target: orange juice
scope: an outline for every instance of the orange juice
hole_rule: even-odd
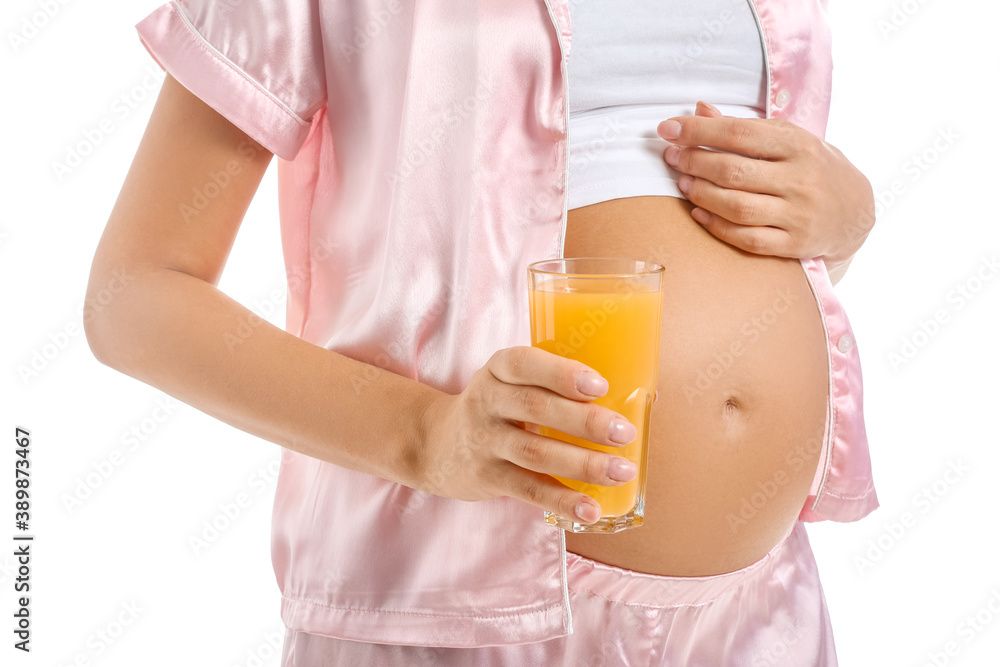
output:
[[[642,519],[649,417],[658,374],[660,322],[662,294],[658,287],[630,283],[621,276],[596,276],[547,281],[543,278],[536,280],[528,291],[531,313],[532,345],[561,356],[581,361],[609,381],[609,391],[593,401],[621,414],[637,428],[637,436],[633,442],[621,447],[604,446],[540,425],[540,434],[580,446],[616,454],[634,462],[640,471],[633,480],[619,486],[603,486],[557,477],[564,484],[594,498],[601,505],[603,517],[617,517],[634,512],[631,525],[641,525]]]

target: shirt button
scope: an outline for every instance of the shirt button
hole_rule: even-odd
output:
[[[790,92],[786,89],[781,89],[777,94],[774,101],[775,106],[779,109],[785,107],[789,103],[790,99]]]
[[[838,349],[842,352],[845,353],[849,352],[852,348],[854,343],[853,337],[849,334],[844,334],[846,335],[841,336],[837,344]]]

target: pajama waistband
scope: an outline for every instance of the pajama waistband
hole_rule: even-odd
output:
[[[703,605],[742,585],[769,575],[777,563],[787,560],[795,561],[795,555],[802,546],[809,546],[802,521],[796,521],[782,539],[761,559],[738,570],[718,575],[688,577],[656,575],[629,570],[599,562],[571,552],[566,553],[568,587],[573,591],[584,591],[606,599],[627,604],[662,608]]]

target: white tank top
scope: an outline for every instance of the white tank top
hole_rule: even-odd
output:
[[[698,99],[715,105],[725,116],[764,117],[767,91],[764,57],[760,31],[748,0],[624,0],[618,1],[570,0],[572,46],[568,64],[569,138],[569,186],[567,208],[571,209],[611,199],[643,195],[683,196],[676,184],[681,174],[666,164],[661,154],[669,144],[656,133],[657,124],[671,117],[694,114]]]

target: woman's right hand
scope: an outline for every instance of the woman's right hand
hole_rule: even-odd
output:
[[[619,447],[636,439],[636,428],[616,412],[590,401],[607,393],[607,381],[585,364],[528,345],[500,349],[474,374],[462,394],[439,393],[424,411],[424,444],[417,456],[418,489],[438,495],[468,501],[510,496],[588,525],[602,516],[596,500],[559,482],[553,475],[599,485],[618,486],[634,478],[636,466],[625,458],[553,439],[525,429],[527,424],[550,427],[601,445]]]

